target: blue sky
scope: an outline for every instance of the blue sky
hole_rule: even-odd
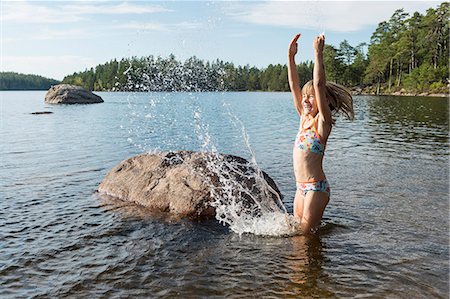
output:
[[[388,20],[396,9],[403,8],[410,14],[417,11],[423,14],[430,7],[436,8],[442,1],[212,1],[8,1],[0,0],[1,26],[0,71],[12,71],[31,74],[37,74],[61,80],[65,75],[92,67],[115,58],[152,55],[166,57],[172,53],[181,61],[193,55],[206,60],[219,59],[237,64],[261,67],[278,63],[285,64],[288,43],[296,32],[302,33],[299,45],[298,62],[313,59],[312,40],[315,35],[325,31],[326,43],[336,46],[345,39],[355,46],[368,40],[380,21]]]

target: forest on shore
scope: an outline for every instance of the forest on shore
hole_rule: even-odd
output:
[[[411,16],[402,9],[396,10],[389,20],[381,22],[373,33],[369,44],[363,43],[354,46],[344,39],[337,47],[326,43],[324,51],[324,58],[327,80],[335,82],[364,93],[381,94],[404,93],[449,93],[449,2],[443,2],[435,8],[429,8],[424,15],[416,12]],[[89,90],[100,91],[289,91],[287,64],[271,64],[264,68],[245,66],[237,66],[230,62],[225,62],[221,60],[205,61],[194,56],[183,61],[178,61],[174,55],[165,58],[151,56],[115,59],[92,68],[66,76],[61,82],[81,86]],[[298,63],[297,68],[302,85],[312,78],[313,61]],[[2,82],[5,75],[1,74],[0,89],[8,84]]]
[[[324,51],[327,80],[335,82],[351,88],[357,87],[368,93],[392,93],[398,91],[413,93],[429,92],[434,93],[448,93],[449,67],[449,2],[443,2],[436,8],[429,8],[424,15],[416,12],[411,16],[402,9],[396,10],[389,20],[381,22],[373,33],[369,44],[362,43],[353,47],[345,39],[338,46],[326,45]],[[275,64],[262,69],[248,66],[236,66],[232,63],[219,60],[211,62],[192,57],[182,62],[177,60],[173,54],[166,58],[152,56],[124,58],[119,61],[115,59],[91,69],[64,77],[63,82],[82,86],[90,90],[107,91],[289,91],[287,75],[287,65]],[[305,61],[296,66],[303,84],[312,78],[313,61]]]
[[[60,81],[43,77],[38,75],[33,75],[23,74],[12,72],[0,72],[0,90],[45,90],[49,89],[53,85],[58,84]]]

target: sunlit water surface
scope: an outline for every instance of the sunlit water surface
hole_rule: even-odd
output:
[[[0,298],[32,297],[219,297],[250,297],[317,298],[332,297],[447,298],[449,294],[449,197],[448,99],[403,97],[355,97],[356,119],[352,122],[339,118],[328,143],[324,168],[332,187],[332,197],[324,216],[322,227],[315,237],[271,237],[236,233],[214,220],[198,223],[187,220],[175,220],[128,204],[119,205],[101,201],[93,194],[105,174],[121,160],[146,151],[163,150],[216,150],[250,159],[256,158],[257,164],[274,179],[284,196],[283,203],[291,213],[295,186],[292,168],[292,146],[299,123],[289,93],[99,93],[106,103],[92,105],[50,106],[43,103],[44,91],[1,92],[0,113]],[[52,111],[47,115],[30,115],[36,111]]]

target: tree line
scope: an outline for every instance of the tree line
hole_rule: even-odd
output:
[[[402,9],[396,10],[389,20],[380,23],[371,37],[369,44],[363,43],[353,46],[346,39],[337,46],[325,44],[324,57],[327,79],[348,87],[359,87],[371,92],[388,93],[403,89],[408,92],[422,92],[427,91],[448,93],[449,67],[449,2],[443,2],[436,8],[429,8],[424,15],[416,12],[411,16]],[[194,56],[182,62],[177,60],[173,54],[166,58],[150,56],[115,59],[87,70],[66,76],[62,82],[81,86],[89,90],[106,91],[289,91],[286,65],[277,64],[262,68],[239,66],[219,60],[205,61]],[[1,73],[0,89],[47,89],[58,81],[34,75],[26,75],[14,73]],[[302,85],[312,78],[313,61],[306,61],[296,65]]]
[[[348,86],[367,86],[376,93],[385,92],[389,93],[403,89],[410,92],[416,92],[431,91],[448,93],[449,67],[449,2],[444,2],[435,9],[431,8],[427,10],[425,15],[416,12],[411,16],[402,9],[396,10],[388,21],[380,22],[371,37],[369,45],[363,43],[353,47],[345,40],[336,48],[330,45],[325,45],[324,54],[324,63],[326,67],[327,79]]]
[[[443,2],[435,9],[431,8],[427,10],[425,15],[416,12],[411,16],[402,9],[396,10],[390,19],[379,24],[372,36],[368,51],[367,65],[364,78],[367,83],[375,84],[378,92],[382,86],[388,92],[402,88],[413,91],[442,90],[448,92],[449,62],[449,2]]]
[[[29,75],[12,72],[0,72],[0,90],[48,90],[51,86],[59,83],[59,81],[53,79],[49,79],[41,76],[35,75]]]
[[[202,60],[194,56],[189,58],[183,62],[177,60],[173,54],[166,58],[149,56],[141,57],[123,58],[119,61],[115,59],[91,69],[65,77],[63,83],[79,85],[91,90],[130,91],[257,91],[261,90],[268,91],[284,91],[289,90],[287,75],[287,66],[279,64],[275,65],[270,64],[267,68],[261,69],[248,66],[236,66],[232,63],[219,60],[211,62]],[[304,62],[297,65],[297,70],[302,73],[303,83],[312,78],[312,72],[313,66],[312,62]]]
[[[362,43],[352,47],[346,39],[337,46],[325,45],[324,56],[327,79],[348,87],[358,86],[376,92],[391,92],[403,89],[410,92],[432,91],[447,92],[449,61],[449,2],[444,2],[435,9],[431,8],[427,10],[425,15],[416,12],[411,16],[402,9],[396,10],[390,19],[379,23],[368,44]],[[63,82],[82,86],[91,90],[134,91],[288,91],[287,66],[279,64],[269,66],[261,69],[248,66],[236,66],[232,63],[219,60],[211,62],[192,57],[183,62],[177,61],[174,55],[170,55],[167,59],[155,56],[124,58],[119,61],[115,59],[91,69],[64,77]],[[303,84],[312,78],[313,62],[307,61],[299,64],[297,70]]]

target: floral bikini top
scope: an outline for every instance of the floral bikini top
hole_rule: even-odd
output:
[[[325,146],[320,140],[320,136],[317,131],[318,114],[314,119],[312,123],[308,128],[304,128],[304,124],[307,118],[303,113],[300,122],[299,132],[298,133],[295,142],[295,147],[299,148],[299,149],[318,154],[323,155],[325,150]]]

